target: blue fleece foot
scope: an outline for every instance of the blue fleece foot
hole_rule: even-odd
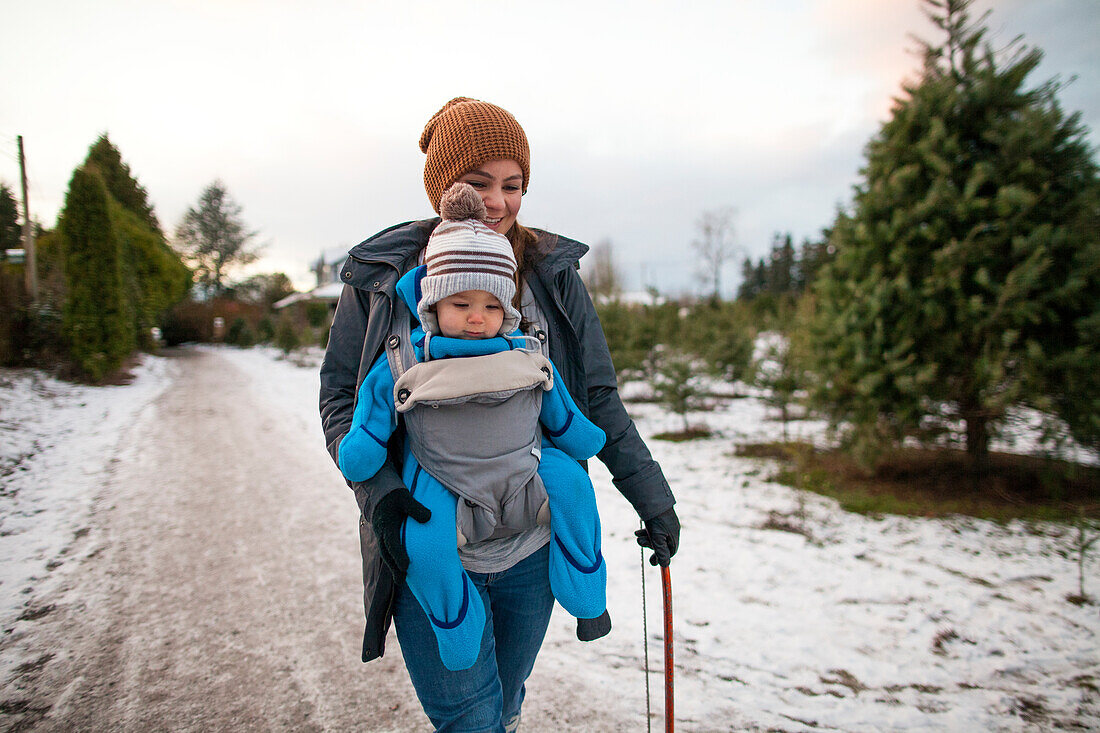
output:
[[[437,640],[437,645],[441,660],[446,668],[452,671],[459,671],[472,667],[478,658],[486,622],[484,606],[480,595],[467,575],[463,572],[462,577],[464,590],[461,605],[454,619],[449,620],[438,618],[426,610]]]
[[[410,454],[405,463],[404,479],[414,497],[432,511],[431,519],[423,525],[411,519],[405,522],[404,540],[410,561],[405,581],[431,622],[442,662],[449,670],[456,671],[471,667],[477,661],[486,624],[486,614],[482,598],[461,564],[457,551],[455,514],[457,498],[436,480],[420,468]]]
[[[587,475],[578,463],[557,449],[544,447],[540,463],[539,474],[545,484],[550,504],[552,537],[550,549],[549,573],[551,589],[558,602],[573,616],[583,619],[593,619],[601,616],[606,609],[606,566],[601,553],[600,524],[593,488]]]
[[[555,536],[551,546],[549,570],[551,590],[562,607],[573,616],[580,619],[598,618],[606,609],[606,566],[599,552],[591,564],[585,565],[585,560],[578,560],[573,553],[568,552]]]

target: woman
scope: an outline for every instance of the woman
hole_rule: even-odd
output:
[[[630,501],[646,527],[638,532],[638,543],[655,551],[649,562],[667,566],[679,543],[679,526],[671,490],[620,401],[610,355],[594,308],[576,269],[587,247],[572,240],[522,226],[516,220],[531,177],[527,136],[511,114],[495,105],[463,97],[448,102],[426,125],[419,143],[426,156],[424,179],[427,195],[437,213],[443,191],[458,180],[471,184],[485,202],[489,226],[509,239],[517,261],[520,279],[516,299],[527,329],[548,346],[548,353],[578,407],[608,436],[599,457],[609,468],[617,488]],[[428,619],[403,580],[409,560],[401,541],[401,525],[408,519],[424,522],[429,514],[400,481],[400,436],[390,441],[390,461],[367,482],[349,482],[359,505],[367,624],[363,644],[363,662],[382,656],[387,629],[393,618],[407,669],[424,710],[436,728],[493,731],[518,729],[525,682],[540,648],[554,604],[547,573],[549,530],[542,526],[511,536],[464,547],[461,560],[484,600],[487,619],[479,658],[472,668],[452,673],[442,663]],[[351,423],[358,387],[390,336],[396,280],[419,263],[429,236],[439,218],[396,225],[353,247],[341,273],[345,286],[338,304],[321,373],[320,412],[329,452],[338,463],[338,448]]]

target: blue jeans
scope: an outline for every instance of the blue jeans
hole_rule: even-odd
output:
[[[497,573],[468,573],[484,602],[487,620],[477,661],[471,668],[455,672],[443,665],[429,620],[406,584],[399,587],[394,607],[394,621],[405,664],[422,707],[438,731],[470,733],[511,730],[517,725],[525,690],[524,683],[532,670],[548,626],[554,602],[549,583],[549,546],[545,545],[533,554],[507,570]]]

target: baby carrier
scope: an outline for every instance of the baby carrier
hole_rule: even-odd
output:
[[[386,342],[386,353],[394,379],[394,405],[405,422],[411,451],[421,466],[460,497],[456,518],[460,544],[508,536],[549,521],[546,490],[537,472],[542,452],[539,421],[543,392],[553,388],[553,368],[543,353],[519,348],[497,353],[440,360],[417,361],[410,340],[408,309],[400,299],[393,332]],[[424,353],[429,354],[430,338],[426,338]]]

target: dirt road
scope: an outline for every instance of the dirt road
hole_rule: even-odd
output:
[[[20,668],[21,701],[0,720],[12,729],[149,730],[423,730],[426,721],[416,704],[395,643],[385,659],[366,666],[357,661],[361,613],[357,600],[358,572],[354,503],[340,488],[334,470],[315,459],[321,434],[307,450],[296,433],[285,430],[279,417],[249,397],[248,376],[209,351],[182,350],[176,354],[175,382],[121,437],[120,452],[94,511],[83,560],[71,570],[65,591],[43,607],[24,653],[35,661]]]

